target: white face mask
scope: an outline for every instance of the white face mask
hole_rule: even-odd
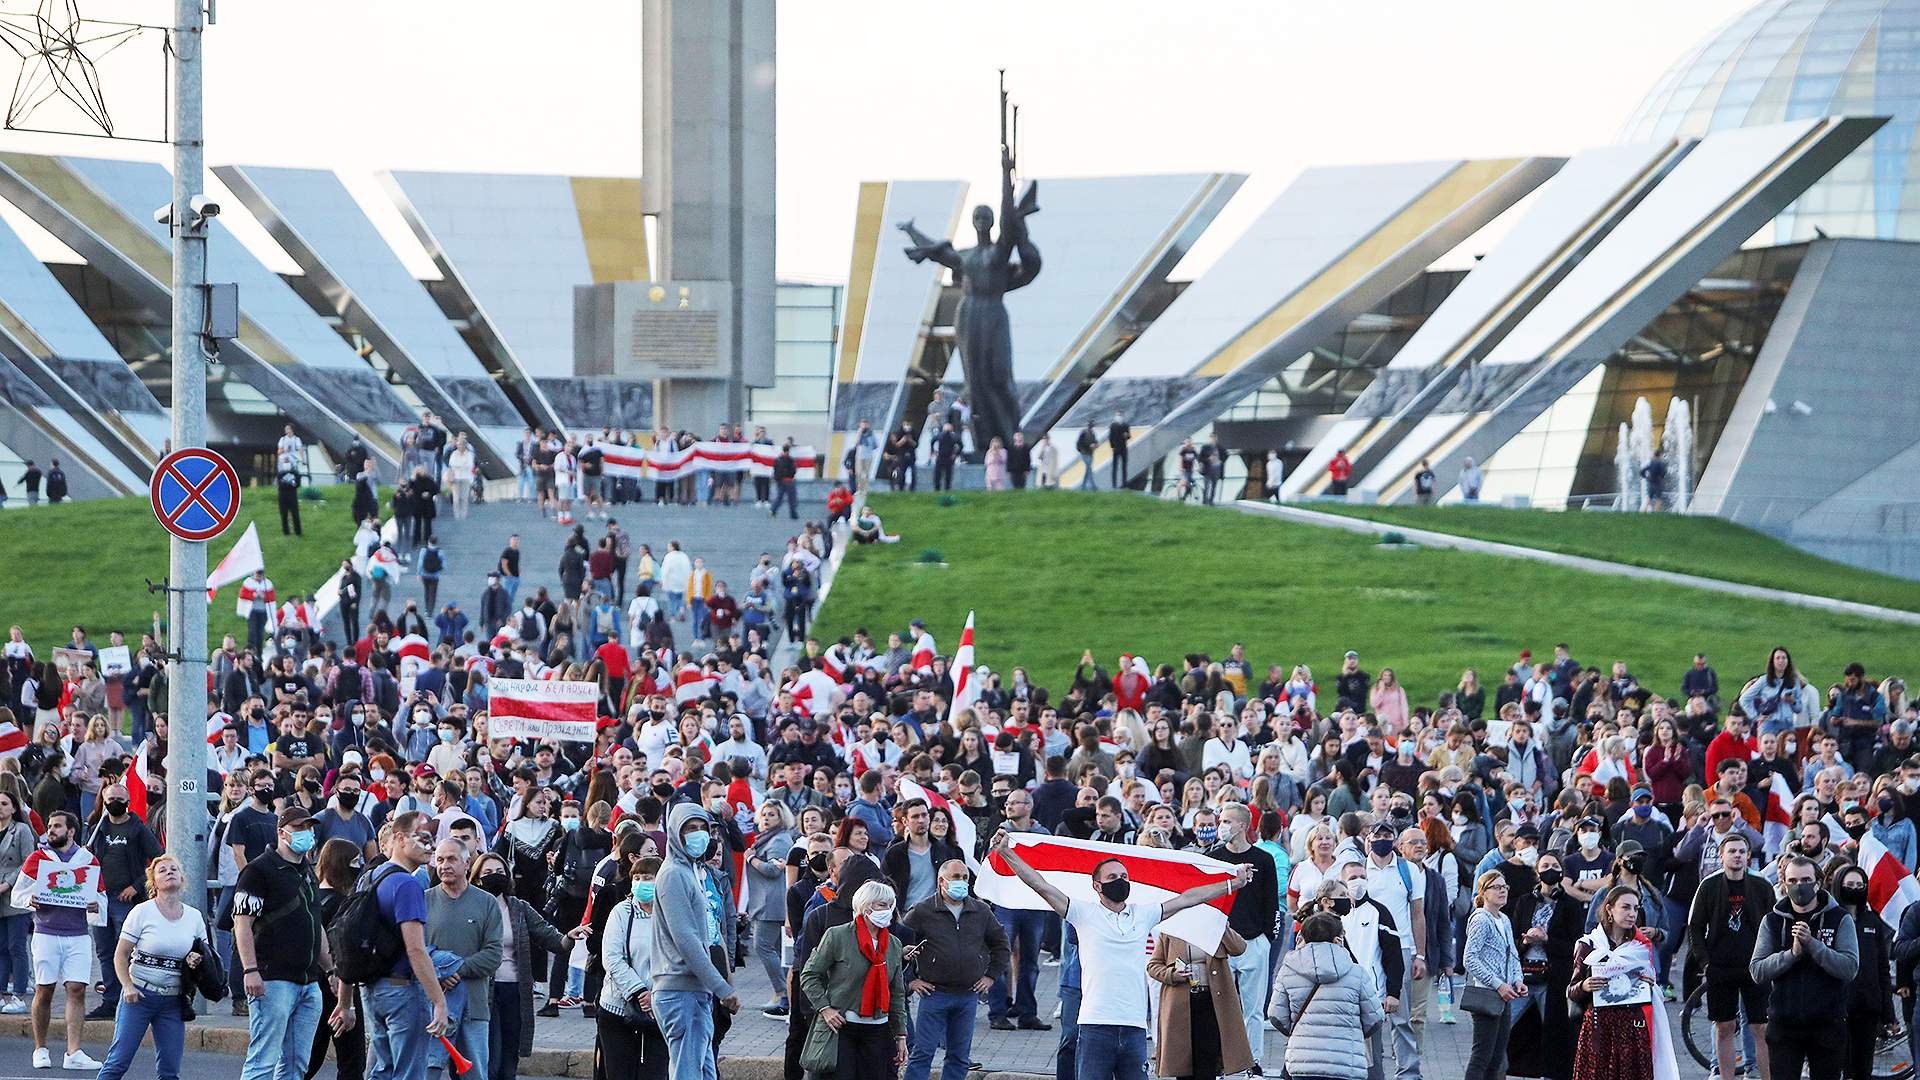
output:
[[[892,921],[894,913],[893,909],[877,909],[868,913],[867,918],[868,923],[875,928],[884,929],[888,927]]]
[[[1346,884],[1354,904],[1359,904],[1367,898],[1367,883],[1364,877],[1349,880]]]
[[[1592,851],[1598,848],[1601,839],[1597,832],[1583,831],[1578,834],[1578,840],[1582,851]]]
[[[1519,851],[1515,854],[1515,860],[1524,866],[1531,867],[1536,864],[1539,854],[1537,848],[1530,847]]]
[[[1456,827],[1465,827],[1470,823],[1470,819],[1464,813],[1456,813],[1452,815],[1451,820]]]

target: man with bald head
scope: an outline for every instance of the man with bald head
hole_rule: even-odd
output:
[[[918,999],[915,1035],[905,1071],[905,1080],[927,1080],[936,1048],[943,1051],[942,1080],[965,1080],[969,1068],[971,1044],[977,1020],[978,999],[1008,968],[1010,953],[1007,937],[990,906],[971,895],[968,869],[963,861],[954,858],[939,866],[934,893],[907,911],[902,922],[921,937],[917,959],[918,977],[908,986]]]
[[[988,1013],[992,1028],[1002,1030],[1022,1029],[1046,1030],[1051,1026],[1039,1018],[1036,989],[1043,939],[1052,916],[1046,911],[994,907],[995,914],[1012,950],[1012,969],[1004,967],[994,983],[988,1001]],[[998,829],[1014,833],[1048,833],[1047,829],[1035,821],[1033,795],[1025,789],[1016,787],[1007,795]]]
[[[465,988],[465,1011],[458,1016],[456,1028],[447,1034],[463,1056],[474,1062],[477,1076],[488,1076],[491,982],[504,954],[504,928],[499,904],[493,895],[468,884],[471,855],[463,842],[449,838],[435,845],[431,865],[437,885],[426,893],[426,943],[435,960],[443,993]],[[443,952],[463,959],[452,973],[437,962]],[[428,1057],[435,1067],[443,1066],[446,1053],[435,1045]]]
[[[1244,953],[1228,958],[1242,1005],[1242,1022],[1256,1065],[1264,1068],[1266,994],[1272,978],[1268,963],[1281,910],[1282,888],[1277,867],[1269,853],[1256,846],[1253,813],[1245,803],[1231,802],[1221,808],[1218,819],[1217,844],[1206,853],[1217,860],[1253,868],[1249,884],[1235,894],[1228,925],[1248,943]]]

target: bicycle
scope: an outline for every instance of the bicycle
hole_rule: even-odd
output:
[[[1715,1047],[1714,1026],[1706,1017],[1705,996],[1706,988],[1704,982],[1685,1001],[1681,1016],[1682,1039],[1689,1054],[1701,1068],[1711,1072]],[[1877,1040],[1873,1064],[1874,1080],[1913,1080],[1915,1071],[1905,1026],[1896,1024],[1892,1031],[1882,1031]],[[1742,1061],[1735,1071],[1744,1072],[1748,1063]]]

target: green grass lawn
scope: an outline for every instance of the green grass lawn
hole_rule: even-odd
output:
[[[110,630],[121,629],[137,645],[139,633],[151,627],[154,612],[166,610],[162,595],[146,592],[145,578],[158,582],[168,575],[168,539],[144,496],[68,503],[0,513],[0,563],[12,568],[0,590],[0,628],[17,623],[43,659],[52,647],[66,643],[73,624],[84,625],[95,645],[105,645]],[[326,581],[349,551],[354,530],[347,507],[352,488],[339,487],[328,501],[302,503],[304,537],[282,537],[275,488],[244,488],[241,511],[234,525],[206,545],[209,572],[240,538],[250,520],[257,521],[266,570],[282,597],[295,591],[307,593]],[[229,631],[244,639],[245,623],[234,614],[238,584],[223,587],[209,610],[212,643]]]
[[[1394,666],[1415,702],[1430,702],[1472,665],[1490,685],[1523,646],[1548,656],[1555,641],[1568,640],[1577,659],[1603,667],[1622,658],[1645,684],[1672,693],[1696,649],[1706,651],[1728,688],[1755,674],[1773,644],[1786,644],[1813,681],[1836,680],[1847,661],[1861,660],[1876,677],[1907,671],[1913,658],[1907,629],[1870,620],[1466,552],[1378,545],[1369,537],[1238,513],[1099,494],[1031,491],[953,496],[876,494],[870,502],[902,542],[850,550],[816,625],[823,640],[866,626],[879,638],[917,616],[926,620],[943,652],[952,652],[969,608],[975,610],[978,661],[1002,672],[1021,664],[1039,684],[1063,693],[1083,649],[1090,648],[1110,672],[1119,652],[1136,652],[1158,665],[1192,650],[1223,658],[1232,642],[1243,642],[1254,665],[1306,663],[1329,689],[1345,649],[1358,649],[1369,672]],[[947,568],[916,565],[927,550],[938,550]],[[1675,525],[1714,525],[1697,519],[1672,519]]]
[[[1709,516],[1504,509],[1490,506],[1367,506],[1327,501],[1302,504],[1301,508],[1570,554],[1920,612],[1920,582],[1864,570],[1813,555],[1754,530]]]

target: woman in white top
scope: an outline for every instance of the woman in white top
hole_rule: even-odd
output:
[[[1305,807],[1292,818],[1289,827],[1288,851],[1295,864],[1305,860],[1309,837],[1314,827],[1324,825],[1331,829],[1333,822],[1331,817],[1326,811],[1327,793],[1320,789],[1312,789],[1305,795]]]
[[[1315,902],[1321,885],[1325,881],[1339,879],[1335,858],[1336,842],[1333,830],[1329,824],[1320,824],[1312,827],[1307,833],[1304,847],[1305,857],[1296,859],[1291,869],[1287,885],[1289,907],[1299,916]]]
[[[113,961],[123,989],[112,1042],[105,1063],[99,1065],[99,1080],[122,1080],[150,1026],[156,1048],[158,1080],[177,1080],[184,1046],[184,1006],[192,992],[190,973],[201,961],[193,946],[206,938],[205,922],[199,911],[184,904],[185,873],[176,857],[164,853],[146,867],[146,884],[153,898],[134,906],[123,923]],[[66,1055],[65,1069],[94,1067],[83,1051]],[[48,1067],[37,1060],[34,1067]]]
[[[569,442],[555,457],[553,466],[555,479],[555,498],[558,504],[556,520],[560,525],[573,524],[572,503],[575,498],[577,461],[573,444]]]
[[[456,435],[446,463],[444,474],[447,486],[451,494],[453,511],[456,519],[465,519],[469,514],[472,484],[475,474],[476,462],[474,453],[468,444],[464,432]]]

